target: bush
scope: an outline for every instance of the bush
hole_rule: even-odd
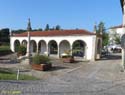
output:
[[[18,49],[17,53],[23,55],[27,54],[26,53],[26,47],[22,45],[18,47]]]
[[[7,45],[3,46],[4,45],[0,46],[0,56],[7,55],[7,54],[11,54],[13,52],[10,50],[10,46],[5,46]]]
[[[36,55],[32,58],[33,64],[49,64],[50,63],[50,59],[46,56],[37,54],[38,55]]]

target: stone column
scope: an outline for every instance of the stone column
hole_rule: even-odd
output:
[[[122,49],[122,66],[124,70],[125,68],[125,49]]]
[[[27,52],[26,56],[28,56],[27,63],[30,64],[31,63],[30,56],[31,53],[30,48],[30,32],[28,30],[28,35],[27,48]]]
[[[70,49],[71,53],[70,51],[71,57],[73,54],[73,48],[71,44]]]
[[[93,46],[92,51],[92,56],[91,61],[95,61],[96,59],[97,52],[97,48],[96,45],[97,47],[96,35],[93,37],[93,41],[92,48]]]
[[[123,26],[125,26],[125,0],[124,0],[123,5]]]
[[[49,44],[47,44],[46,47],[46,55],[49,56]]]
[[[28,34],[27,47],[27,55],[29,58],[30,54],[30,32],[28,30]]]
[[[102,44],[102,42],[100,38],[98,38],[97,41],[96,46],[96,50],[97,54],[96,55],[96,59],[100,59],[101,57]]]
[[[38,54],[39,52],[39,45],[40,44],[36,43],[37,51]]]
[[[125,33],[125,0],[123,3],[123,36]],[[122,66],[125,70],[125,49],[123,47],[122,50]]]
[[[58,50],[57,54],[57,58],[60,58],[60,48],[58,44],[57,46]]]
[[[27,63],[30,64],[31,62],[30,57],[31,53],[30,46],[30,31],[32,30],[30,21],[30,17],[28,20],[27,32],[28,34],[27,35],[28,39],[27,44],[27,57],[28,55]]]
[[[84,55],[84,59],[87,60],[87,48],[89,47],[85,46],[85,48],[84,53],[85,51]]]

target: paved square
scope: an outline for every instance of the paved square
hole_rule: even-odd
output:
[[[101,60],[94,62],[81,62],[74,65],[75,64],[69,64],[64,66],[64,68],[61,68],[61,66],[63,67],[62,63],[59,63],[60,69],[52,70],[53,71],[44,72],[44,74],[41,74],[37,71],[32,71],[35,75],[40,76],[45,78],[41,78],[41,80],[33,81],[11,81],[13,80],[5,81],[6,80],[0,81],[0,91],[1,95],[10,95],[13,93],[18,93],[15,95],[125,95],[125,73],[123,72],[121,72],[121,59],[118,58],[120,57],[114,56],[110,56],[111,59],[109,60],[103,59],[105,60]],[[57,66],[56,63],[55,66]]]

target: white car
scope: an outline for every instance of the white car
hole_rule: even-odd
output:
[[[107,46],[109,51],[116,52],[121,52],[122,48],[121,49],[121,45],[117,44],[119,45],[115,44],[113,45],[111,45]]]

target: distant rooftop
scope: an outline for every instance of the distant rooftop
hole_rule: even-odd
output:
[[[120,25],[116,26],[110,27],[110,29],[122,28],[123,28],[123,25]]]

